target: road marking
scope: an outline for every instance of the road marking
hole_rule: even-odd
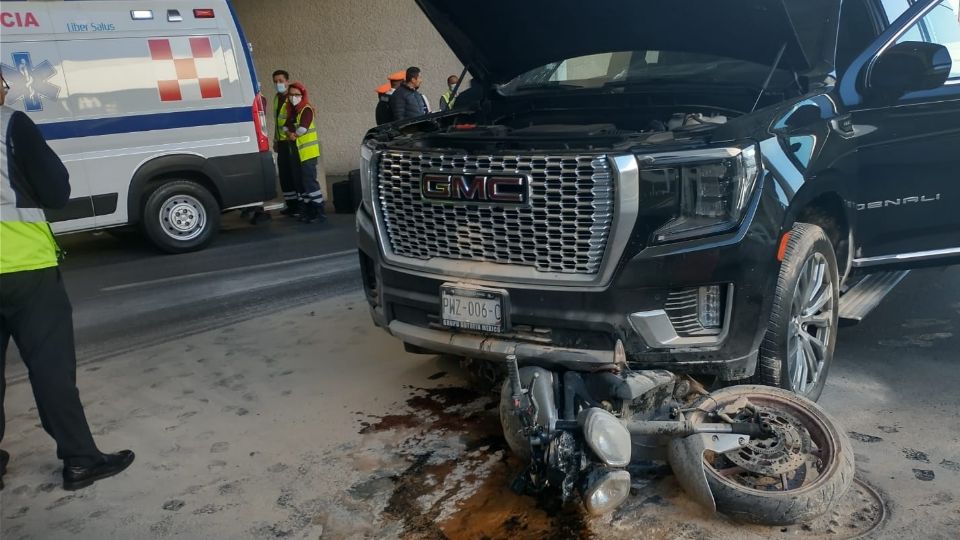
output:
[[[109,292],[183,281],[198,278],[220,275],[225,275],[290,265],[326,259],[337,258],[358,253],[355,249],[341,251],[296,259],[239,267],[215,270],[138,282],[131,283],[101,288],[100,292]]]

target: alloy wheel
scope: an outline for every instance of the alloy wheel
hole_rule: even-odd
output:
[[[788,332],[788,352],[787,357],[788,373],[793,391],[803,395],[810,393],[817,385],[829,360],[831,336],[833,331],[834,309],[834,287],[826,258],[820,253],[813,253],[805,262],[800,274],[791,308],[791,315]]]

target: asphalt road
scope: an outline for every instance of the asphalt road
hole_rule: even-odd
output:
[[[703,512],[689,501],[666,471],[636,481],[632,497],[618,513],[593,519],[571,510],[545,507],[506,488],[517,466],[506,454],[493,399],[470,390],[456,360],[405,354],[398,342],[372,326],[357,282],[351,218],[336,215],[330,225],[315,227],[280,221],[253,227],[231,217],[220,239],[207,251],[179,256],[160,255],[143,244],[118,241],[106,235],[69,237],[63,242],[71,254],[63,271],[74,303],[81,364],[78,381],[97,440],[106,449],[135,448],[139,461],[124,475],[75,494],[61,493],[51,440],[40,430],[28,385],[8,369],[6,449],[14,456],[0,503],[0,535],[4,538],[399,538],[643,538],[672,539],[850,538],[884,519],[869,537],[957,539],[960,524],[960,349],[960,269],[914,271],[860,326],[841,329],[835,363],[821,403],[851,435],[859,478],[878,492],[882,505],[874,505],[868,488],[852,489],[842,507],[810,526],[775,528],[746,527]]]
[[[79,364],[87,363],[165,341],[267,314],[334,294],[340,294],[359,288],[353,215],[331,215],[327,224],[303,224],[278,216],[274,220],[252,226],[235,213],[224,215],[222,231],[211,246],[200,252],[176,255],[161,254],[136,233],[126,232],[118,236],[108,233],[82,233],[60,237],[59,241],[68,254],[61,268],[73,306]],[[23,367],[15,362],[8,377],[15,379],[24,375]]]

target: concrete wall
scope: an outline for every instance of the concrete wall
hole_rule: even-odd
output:
[[[287,69],[294,80],[301,80],[307,86],[311,99],[319,109],[319,128],[323,151],[322,163],[328,175],[342,175],[358,167],[358,149],[363,133],[374,125],[374,111],[377,101],[375,89],[385,81],[388,74],[415,64],[425,71],[422,89],[435,111],[448,74],[460,74],[462,66],[412,0],[233,0],[248,41],[252,43],[257,72],[265,96],[271,98],[274,92],[270,75],[276,69]]]

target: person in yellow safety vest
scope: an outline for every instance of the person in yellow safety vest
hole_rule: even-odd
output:
[[[287,139],[283,132],[283,127],[286,123],[287,98],[286,94],[289,81],[289,73],[285,70],[275,70],[272,75],[276,90],[273,100],[273,111],[276,129],[273,148],[277,155],[278,174],[281,188],[286,206],[282,214],[289,216],[298,216],[300,211],[299,204],[300,194],[297,190],[294,173],[291,169],[292,156],[295,151],[295,145]]]
[[[452,75],[447,78],[448,90],[443,93],[440,99],[439,110],[442,111],[446,111],[453,108],[456,98],[456,94],[454,94],[454,90],[459,82],[459,77],[455,75]]]
[[[300,218],[301,222],[310,223],[317,221],[325,221],[324,208],[324,197],[317,178],[317,165],[321,154],[320,143],[316,126],[316,111],[309,99],[308,91],[301,82],[293,82],[287,90],[288,107],[285,131],[289,140],[295,143],[296,149],[294,167],[298,174],[298,185],[302,198],[301,202],[304,206]]]
[[[64,461],[62,476],[64,490],[76,490],[123,471],[134,461],[134,453],[128,450],[106,455],[97,448],[87,422],[76,384],[76,361],[71,307],[58,265],[60,253],[43,209],[65,208],[70,196],[69,174],[56,153],[48,146],[39,129],[27,115],[6,105],[8,83],[3,79],[0,94],[0,443],[3,438],[5,426],[3,407],[5,388],[3,375],[9,341],[13,338],[27,367],[42,427],[57,442],[57,456]],[[7,452],[0,450],[0,490],[10,457]]]

